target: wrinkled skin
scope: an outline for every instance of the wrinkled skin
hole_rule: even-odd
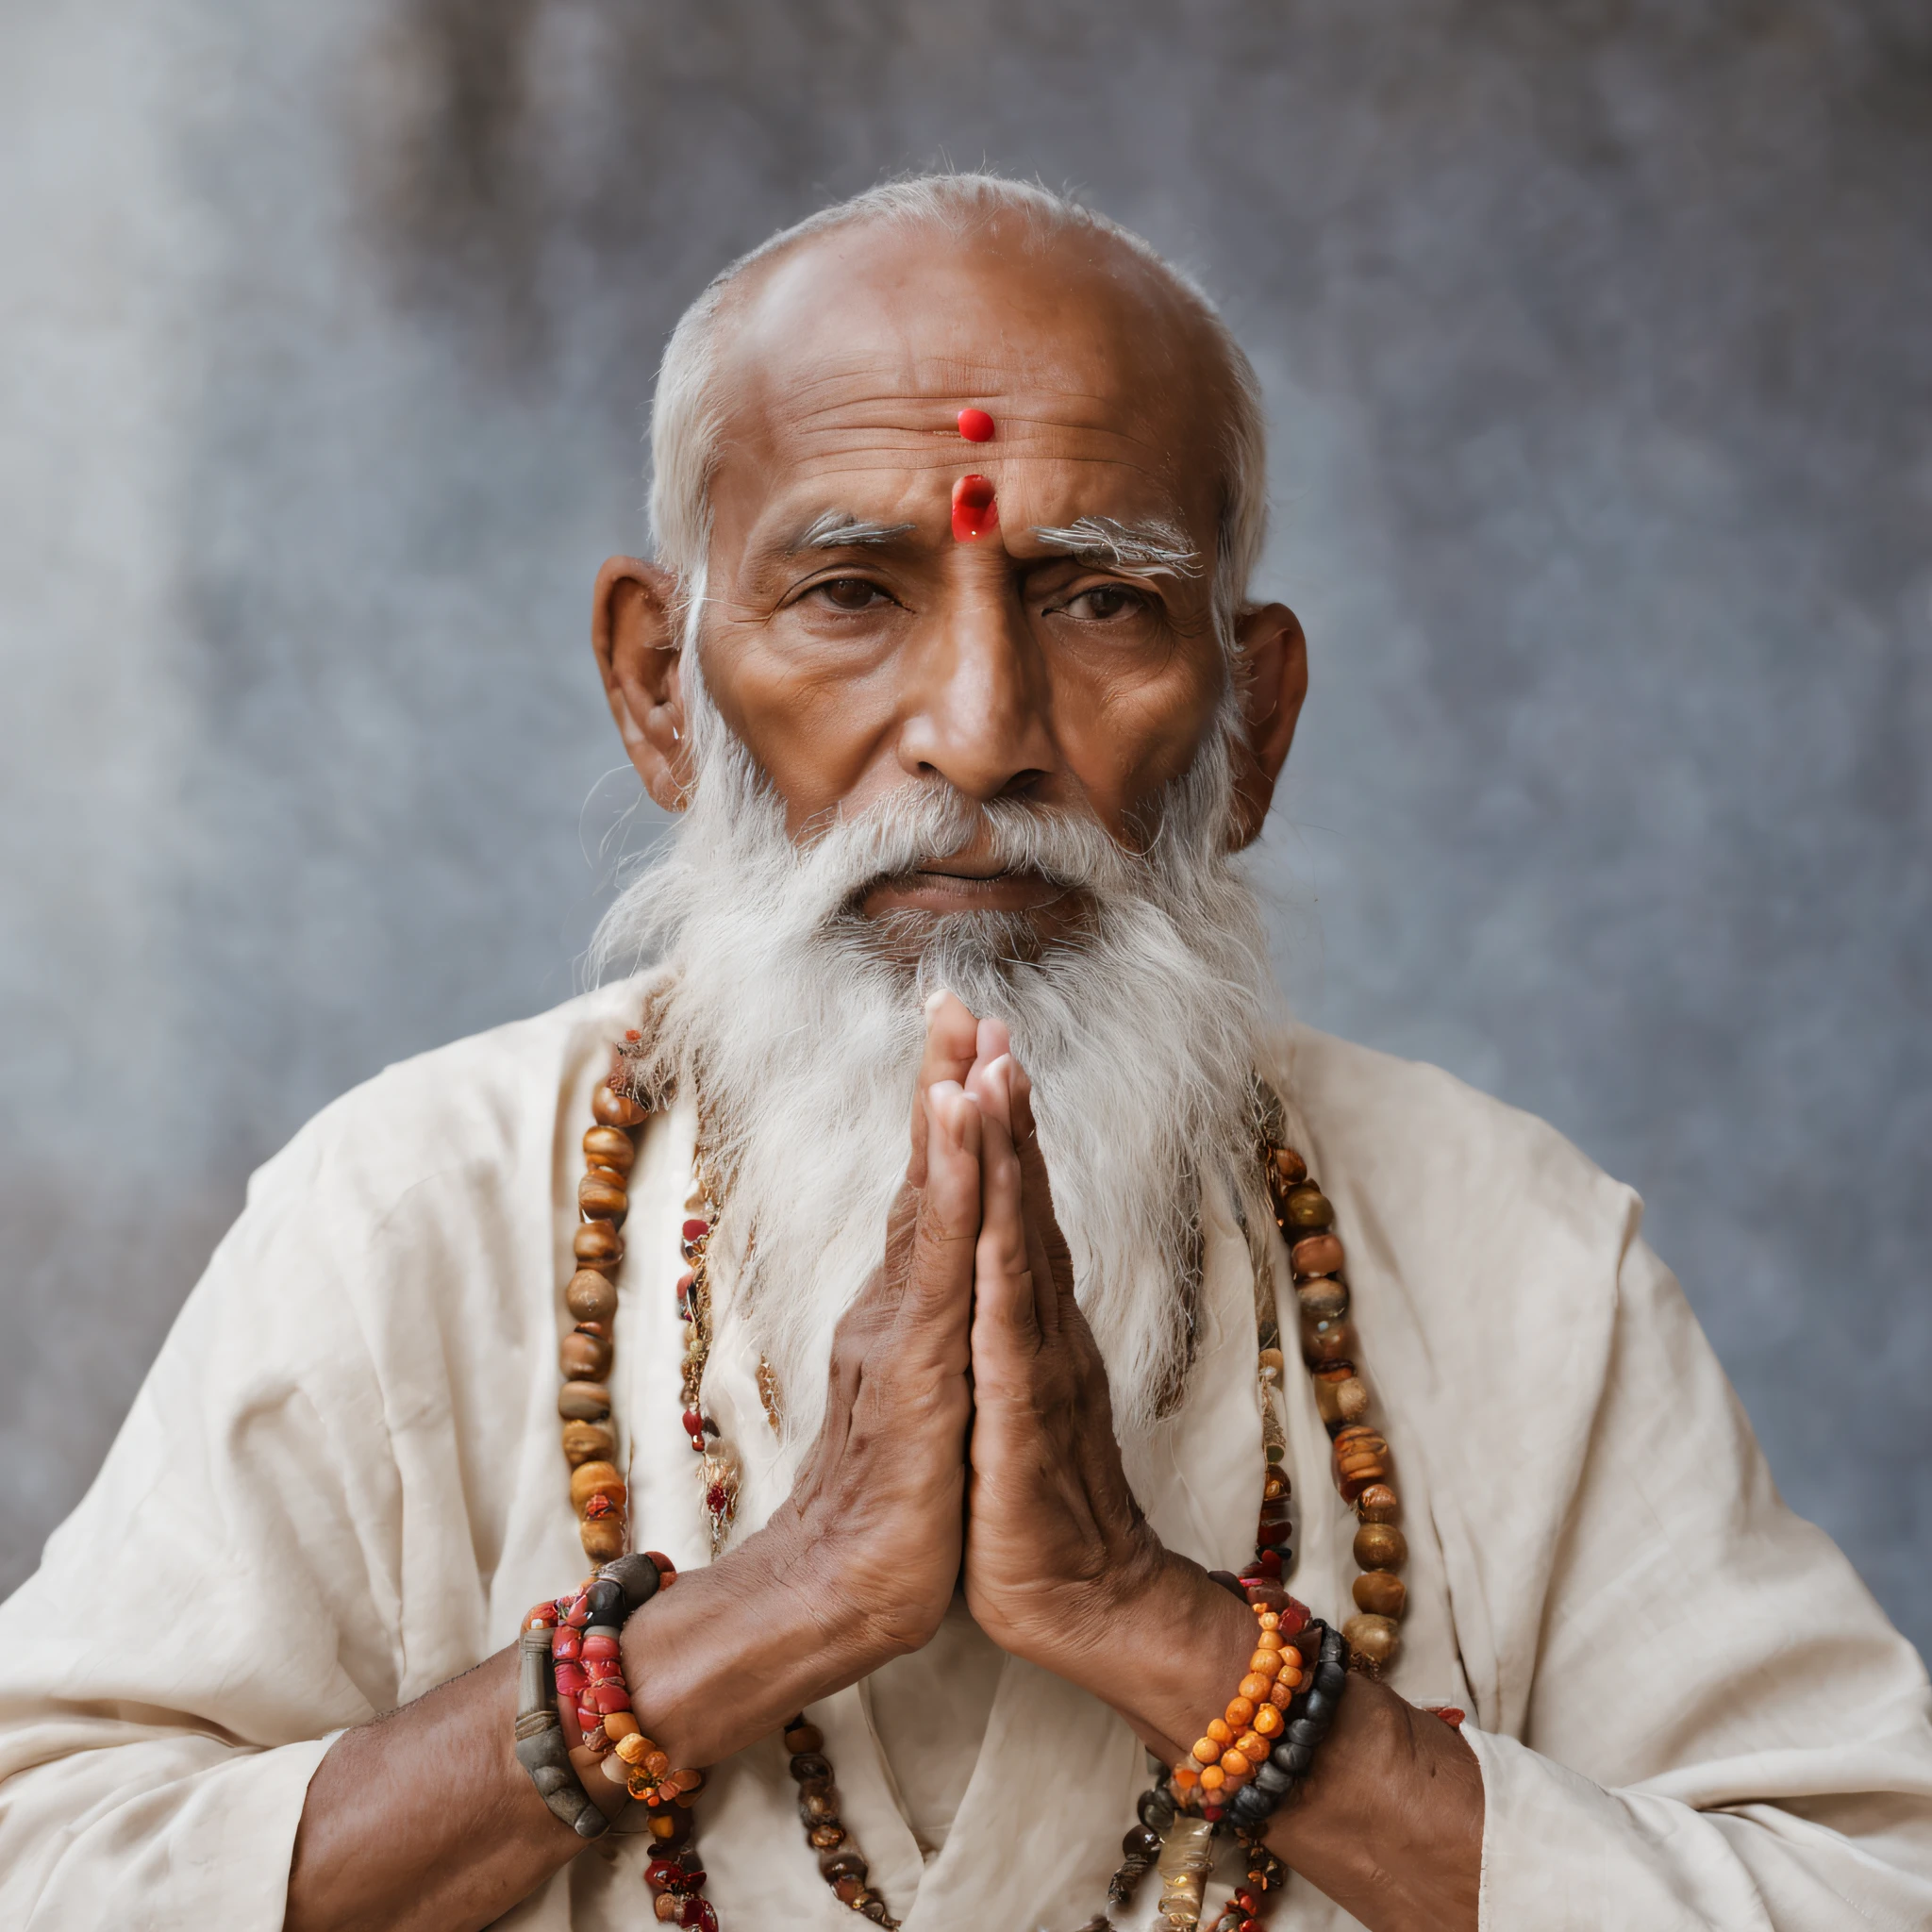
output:
[[[1229,675],[1210,620],[1208,576],[1094,568],[1036,534],[1090,516],[1180,530],[1206,565],[1216,548],[1225,378],[1201,323],[1135,256],[1100,237],[1041,256],[1010,229],[966,241],[934,232],[844,229],[798,248],[755,276],[717,375],[724,432],[700,651],[708,690],[783,798],[793,835],[901,785],[943,779],[974,798],[1022,797],[1087,810],[1124,842],[1143,837],[1149,804],[1198,752]],[[679,1762],[712,1763],[934,1634],[962,1574],[970,1611],[995,1642],[1110,1702],[1155,1751],[1181,1756],[1241,1675],[1253,1624],[1243,1607],[1152,1535],[1123,1475],[1101,1357],[1080,1314],[1030,1113],[1030,1086],[1002,1029],[942,995],[927,1006],[927,1048],[909,1104],[908,1178],[866,1282],[836,1336],[824,1433],[768,1524],[637,1613],[624,1636],[626,1676],[654,1734]],[[508,1651],[402,1711],[339,1740],[311,1784],[290,1887],[291,1932],[379,1925],[447,1932],[487,1924],[575,1853],[509,1757],[515,1660]],[[1460,1738],[1375,1683],[1354,1682],[1303,1796],[1270,1830],[1277,1854],[1375,1932],[1475,1925],[1482,1822],[1480,1775]],[[658,565],[620,557],[603,566],[593,598],[593,637],[614,720],[651,796],[675,810],[691,785],[674,578]],[[1243,732],[1229,843],[1257,835],[1291,743],[1306,686],[1305,642],[1292,613],[1266,604],[1237,618]],[[861,909],[916,936],[920,916],[980,908],[1024,913],[1048,938],[1079,913],[1058,889],[967,848],[874,885]],[[998,526],[968,542],[951,533],[952,486],[969,471],[994,483]],[[798,537],[830,512],[892,531],[883,541],[803,548]],[[995,439],[968,445],[954,425],[968,405],[993,415]]]

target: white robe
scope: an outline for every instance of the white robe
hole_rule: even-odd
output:
[[[556,1357],[590,1091],[637,996],[622,986],[393,1068],[325,1111],[252,1180],[246,1208],[187,1304],[96,1482],[0,1618],[0,1926],[61,1932],[278,1928],[304,1790],[333,1733],[419,1695],[511,1641],[523,1610],[582,1574],[558,1441]],[[1398,1690],[1466,1707],[1486,1792],[1482,1925],[1513,1932],[1932,1926],[1932,1736],[1924,1671],[1827,1539],[1780,1504],[1740,1408],[1672,1277],[1639,1238],[1641,1204],[1543,1124],[1424,1068],[1298,1030],[1270,1071],[1307,1121],[1308,1158],[1338,1208],[1375,1415],[1391,1441],[1411,1558]],[[1146,1769],[1138,1744],[1109,1710],[1029,1665],[1004,1662],[982,1740],[969,1723],[930,1737],[964,1794],[929,1857],[913,1834],[861,1686],[819,1706],[848,1822],[907,1932],[1070,1932],[1098,1908]],[[644,1135],[626,1232],[614,1382],[640,1541],[695,1565],[705,1546],[676,1398],[675,1234],[689,1180],[690,1122],[675,1112]],[[1200,1351],[1184,1412],[1155,1441],[1128,1445],[1135,1486],[1163,1539],[1205,1562],[1234,1563],[1250,1548],[1259,1456],[1248,1257],[1226,1224],[1210,1237]],[[722,1766],[697,1813],[712,1896],[730,1932],[850,1927],[806,1849],[775,1739]],[[1326,1478],[1326,1437],[1291,1357],[1290,1456],[1303,1524],[1294,1589],[1321,1613],[1346,1613],[1351,1521]],[[545,1932],[609,1932],[651,1924],[639,1844],[604,1840],[500,1922]],[[757,1459],[762,1426],[745,1363],[724,1347],[707,1394]],[[1297,1879],[1272,1922],[1302,1932],[1353,1924]]]

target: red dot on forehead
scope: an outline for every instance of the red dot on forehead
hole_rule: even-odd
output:
[[[967,441],[981,442],[991,441],[996,432],[993,418],[983,409],[970,407],[958,412],[958,426],[960,434]]]
[[[991,480],[982,475],[969,475],[958,479],[952,493],[952,533],[957,541],[973,541],[997,526],[998,516],[994,487]]]

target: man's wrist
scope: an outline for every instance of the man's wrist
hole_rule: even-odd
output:
[[[1245,1604],[1212,1580],[1201,1566],[1159,1545],[1151,1534],[1100,1583],[1085,1587],[1063,1624],[1068,1636],[1056,1660],[1040,1659],[1117,1709],[1151,1750],[1171,1760],[1179,1757],[1225,1702],[1253,1647],[1253,1619]]]

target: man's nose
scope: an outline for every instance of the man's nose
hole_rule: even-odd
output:
[[[901,765],[910,775],[941,778],[976,802],[1025,791],[1056,770],[1059,761],[1051,728],[1049,675],[1015,587],[983,579],[950,606],[907,652],[898,751]]]

